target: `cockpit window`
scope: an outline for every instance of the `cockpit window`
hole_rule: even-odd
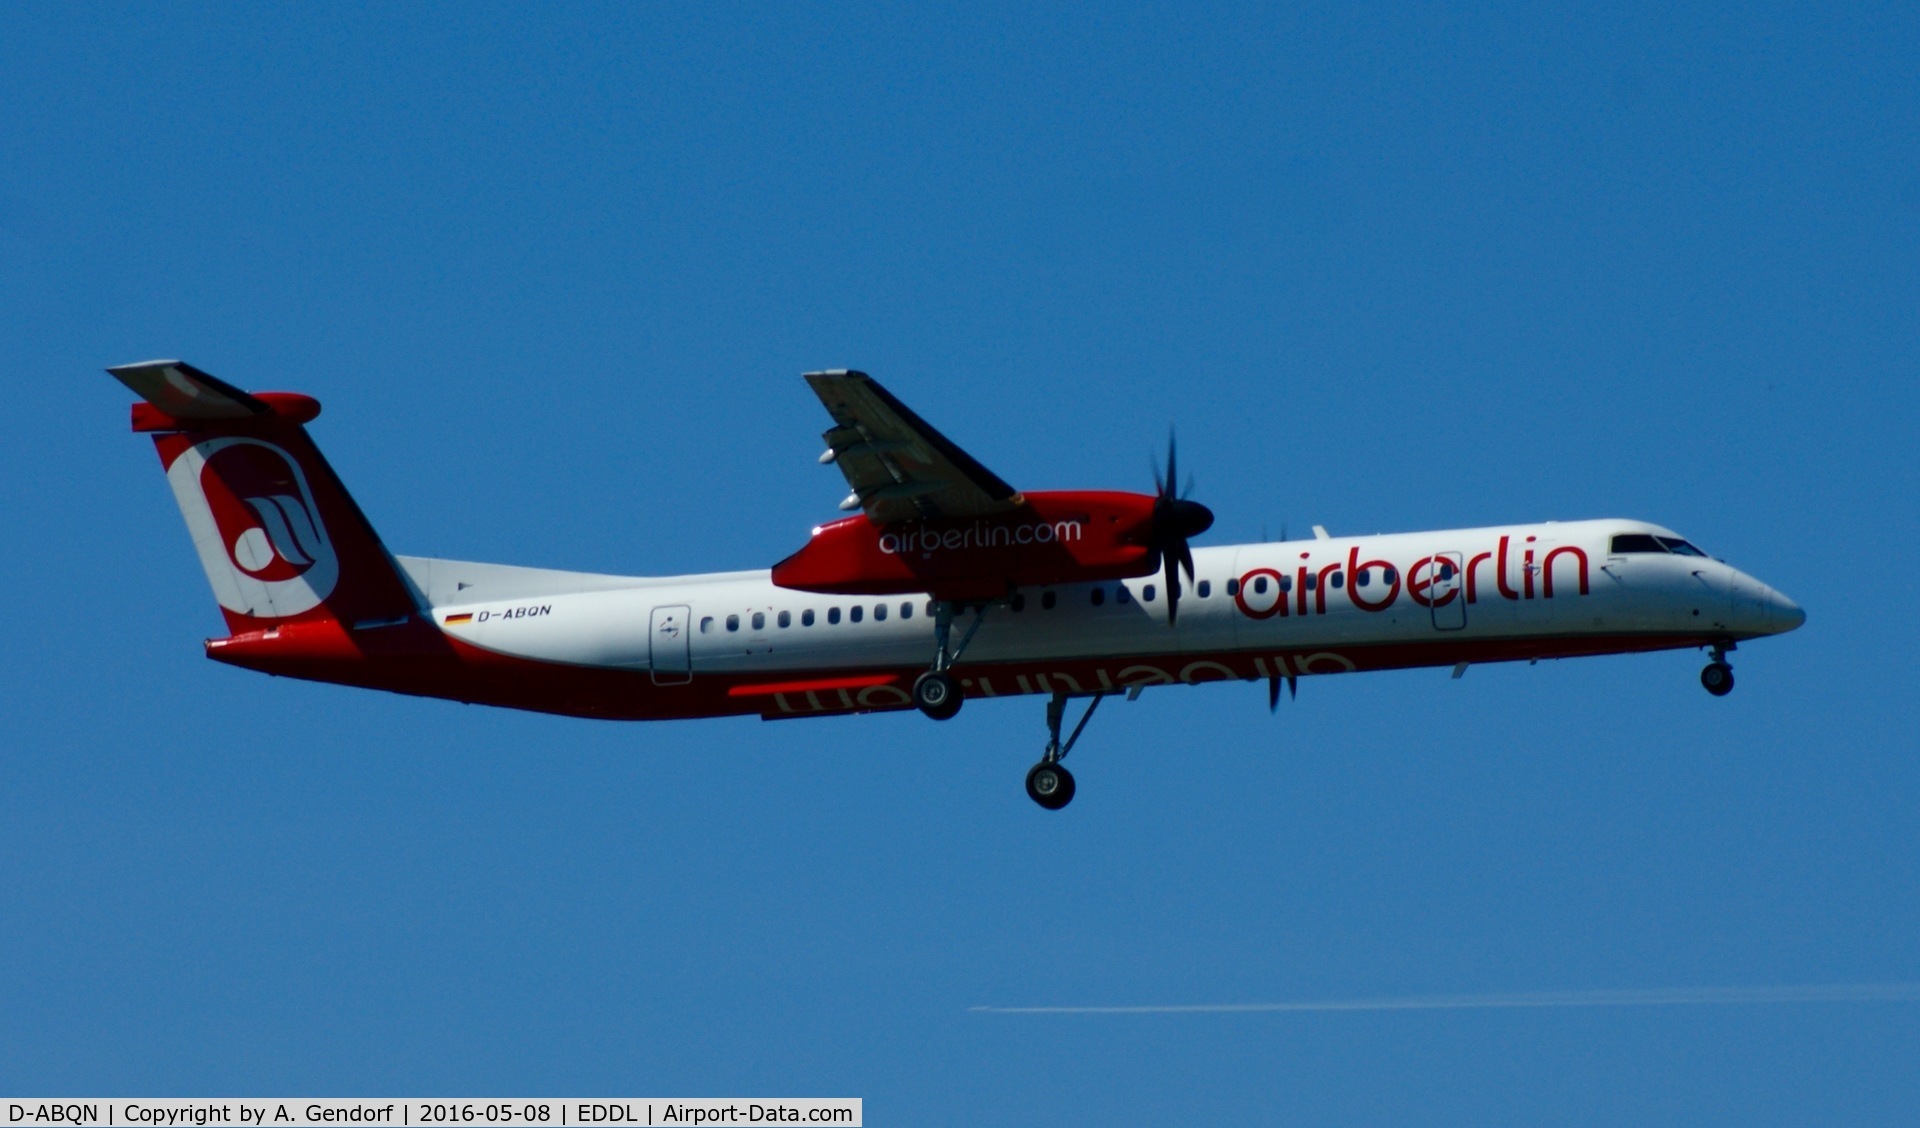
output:
[[[1675,537],[1640,534],[1620,534],[1613,537],[1611,543],[1611,554],[1616,555],[1636,553],[1665,553],[1704,558],[1706,554],[1685,540]]]
[[[1613,536],[1611,544],[1611,553],[1615,555],[1638,553],[1663,553],[1667,551],[1654,536],[1645,534],[1621,534]]]
[[[1656,537],[1655,539],[1668,550],[1675,554],[1687,556],[1703,557],[1707,555],[1683,539],[1671,537]]]

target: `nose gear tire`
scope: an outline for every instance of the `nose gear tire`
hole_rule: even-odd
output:
[[[1710,693],[1716,696],[1724,696],[1731,692],[1734,687],[1734,675],[1731,667],[1725,663],[1715,662],[1707,665],[1701,672],[1700,679],[1703,686]]]

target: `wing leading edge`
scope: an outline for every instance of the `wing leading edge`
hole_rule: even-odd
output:
[[[1019,492],[941,434],[864,372],[837,370],[804,375],[836,424],[822,435],[829,449],[822,459],[838,465],[853,491],[841,507],[862,508],[873,523],[984,516],[1014,510],[1025,503]]]

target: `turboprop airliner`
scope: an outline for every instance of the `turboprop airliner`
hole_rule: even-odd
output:
[[[969,699],[1044,696],[1049,740],[1025,779],[1028,796],[1049,811],[1068,805],[1077,785],[1062,763],[1103,700],[1156,686],[1264,681],[1270,710],[1305,677],[1413,667],[1450,667],[1457,678],[1470,664],[1692,648],[1709,652],[1701,684],[1718,697],[1735,684],[1727,655],[1741,642],[1796,629],[1806,618],[1795,602],[1661,526],[1621,518],[1360,536],[1193,548],[1189,542],[1213,525],[1210,509],[1178,493],[1174,444],[1153,492],[1015,490],[864,373],[836,369],[804,376],[831,418],[821,459],[846,477],[845,516],[814,528],[804,546],[767,570],[637,578],[391,554],[307,433],[321,406],[306,394],[243,391],[180,361],[150,361],[107,370],[133,391],[132,429],[150,434],[229,631],[204,643],[209,658],[259,672],[422,696],[583,717],[636,720],[747,715],[783,719],[909,709],[946,721]],[[1068,704],[1078,699],[1085,709],[1063,739]]]

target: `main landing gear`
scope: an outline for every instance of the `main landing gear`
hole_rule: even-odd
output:
[[[1700,679],[1703,686],[1713,696],[1725,696],[1733,690],[1735,682],[1732,668],[1725,658],[1726,652],[1735,649],[1735,643],[1715,644],[1711,650],[1711,662],[1701,670]]]
[[[914,705],[928,717],[937,720],[950,719],[958,713],[964,701],[964,692],[957,679],[949,672],[977,631],[986,611],[985,605],[975,605],[974,617],[957,647],[950,647],[952,622],[956,607],[950,600],[939,600],[934,603],[936,651],[932,667],[917,678],[913,686],[912,695]]]
[[[1047,710],[1049,740],[1041,761],[1032,767],[1026,776],[1026,788],[1030,798],[1046,810],[1060,810],[1073,800],[1076,789],[1074,778],[1060,763],[1075,744],[1106,693],[1090,694],[1091,699],[1084,713],[1064,743],[1061,739],[1061,731],[1068,694],[1057,690],[1050,699]]]
[[[912,689],[913,704],[931,719],[945,720],[957,715],[964,701],[964,690],[950,671],[978,630],[987,610],[987,604],[971,604],[974,615],[957,646],[951,644],[953,618],[958,608],[952,601],[938,600],[934,604],[936,651],[932,667],[917,678]],[[1075,694],[1092,700],[1064,742],[1061,735],[1068,693],[1055,690],[1047,707],[1048,742],[1042,757],[1026,774],[1027,795],[1043,808],[1054,811],[1065,807],[1073,798],[1077,789],[1073,776],[1060,763],[1076,743],[1106,693]]]

